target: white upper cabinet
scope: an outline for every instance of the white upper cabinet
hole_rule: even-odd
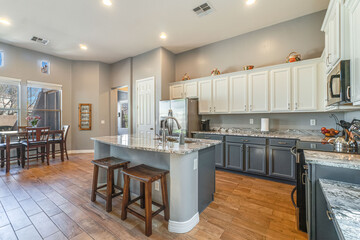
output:
[[[312,111],[317,110],[317,64],[312,64],[310,65],[298,66],[293,68],[294,94],[293,107],[295,111]]]
[[[219,78],[213,79],[213,97],[212,101],[213,103],[213,107],[212,111],[215,113],[228,113],[229,111],[229,100],[228,83],[228,79],[227,77],[225,78]]]
[[[198,82],[199,92],[199,113],[211,113],[212,111],[212,80],[203,80]]]
[[[325,57],[327,72],[331,70],[333,66],[335,66],[340,57],[341,36],[340,33],[340,0],[332,0],[329,6],[328,13],[327,11],[322,29],[325,33]]]
[[[248,91],[247,76],[248,75],[244,74],[243,75],[239,75],[230,77],[229,84],[230,85],[229,90],[229,109],[230,113],[242,113],[247,111],[247,107],[248,103],[247,101],[248,97]]]
[[[182,84],[176,84],[178,85],[174,85],[170,86],[170,99],[179,99],[184,98],[184,85]]]
[[[290,68],[286,68],[282,69],[276,69],[271,71],[270,74],[270,82],[271,94],[270,92],[271,100],[271,109],[269,109],[273,112],[281,112],[290,111],[291,109],[291,77]]]
[[[268,72],[266,71],[267,72],[263,72],[253,73],[248,75],[249,89],[248,87],[249,99],[249,111],[252,112],[267,112],[269,109],[269,104],[268,97],[269,91],[268,76]]]
[[[350,51],[351,73],[351,99],[354,105],[360,105],[360,0],[349,0],[350,21]]]
[[[198,97],[198,83],[196,82],[191,82],[189,83],[185,83],[184,86],[184,97]]]

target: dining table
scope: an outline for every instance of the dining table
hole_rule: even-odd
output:
[[[21,132],[17,131],[13,130],[15,131],[0,131],[0,143],[6,143],[7,148],[6,153],[7,151],[6,158],[6,172],[7,174],[10,170],[10,151],[8,148],[10,145],[11,138],[18,137],[23,137],[25,141],[26,139],[27,132],[25,131]],[[59,135],[62,140],[64,136],[64,131],[62,130],[49,130],[49,136],[53,137],[51,138],[56,140],[56,136]],[[63,141],[60,141],[61,157],[61,161],[64,161]],[[24,166],[25,154],[25,145],[22,145],[23,151],[21,158],[22,165]],[[36,129],[36,139],[39,141],[41,137],[41,133],[40,129],[38,132]],[[0,155],[1,159],[4,159],[4,151],[1,151]],[[56,147],[53,147],[53,152],[55,148]]]

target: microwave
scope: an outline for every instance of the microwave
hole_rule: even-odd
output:
[[[342,104],[349,103],[351,102],[350,89],[350,60],[341,60],[336,66],[327,77],[327,105],[329,106],[337,104]]]

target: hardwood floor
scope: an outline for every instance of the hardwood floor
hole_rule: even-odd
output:
[[[31,166],[29,170],[24,170],[13,165],[10,174],[6,175],[4,168],[0,170],[0,239],[69,239],[146,239],[144,232],[144,222],[129,214],[126,221],[120,220],[121,208],[121,197],[113,199],[113,210],[110,214],[105,211],[105,204],[101,198],[97,198],[98,203],[91,203],[90,198],[93,166],[90,162],[93,156],[92,154],[71,155],[69,161],[61,162],[59,158],[52,160],[50,166],[41,163]],[[295,220],[294,209],[290,200],[290,193],[293,186],[288,185],[220,171],[216,171],[216,184],[217,190],[214,201],[200,216],[200,222],[193,230],[185,234],[175,234],[167,232],[167,223],[162,216],[156,216],[153,221],[153,234],[150,239],[264,239],[306,239],[306,234],[295,230]]]

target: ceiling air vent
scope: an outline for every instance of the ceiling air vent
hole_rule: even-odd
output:
[[[201,5],[194,8],[193,10],[196,14],[197,15],[200,17],[204,16],[212,12],[213,12],[213,8],[210,4],[209,2],[206,2],[202,4]]]
[[[34,36],[31,38],[32,41],[43,44],[43,45],[47,45],[49,42],[49,40]]]

